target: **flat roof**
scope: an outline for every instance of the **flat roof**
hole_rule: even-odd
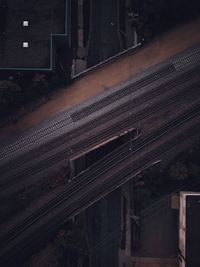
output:
[[[200,267],[200,259],[199,255],[200,251],[200,226],[199,228],[200,222],[200,192],[181,192],[180,197],[181,195],[180,208],[180,229],[179,236],[180,240],[179,245],[180,252],[179,257],[181,267]]]
[[[2,0],[0,3],[0,70],[29,69],[41,69],[52,70],[52,45],[54,36],[67,36],[67,0],[56,0],[52,1],[46,0],[14,0]],[[28,43],[28,46],[23,47],[23,43]],[[28,25],[24,25],[24,21],[28,21]]]
[[[199,267],[200,265],[200,254],[199,256],[200,250],[200,194],[198,195],[188,195],[186,198],[186,267]]]

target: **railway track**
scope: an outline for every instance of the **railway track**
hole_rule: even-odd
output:
[[[106,97],[96,101],[88,107],[84,107],[72,113],[67,117],[56,122],[11,145],[6,147],[1,150],[2,160],[15,151],[19,152],[44,138],[45,144],[37,148],[29,154],[22,155],[8,163],[1,166],[2,179],[0,185],[2,191],[27,178],[61,161],[66,158],[74,156],[83,151],[108,138],[114,134],[118,134],[122,131],[133,128],[134,124],[160,111],[168,108],[178,103],[183,103],[188,96],[199,96],[200,78],[199,79],[200,68],[199,64],[200,58],[200,53],[198,51],[188,56],[166,64],[157,72],[153,73],[114,93],[108,98]],[[58,195],[19,223],[0,236],[0,244],[2,248],[0,253],[2,266],[6,266],[18,257],[30,254],[32,250],[27,246],[31,237],[36,244],[38,239],[46,240],[49,234],[48,230],[56,229],[64,217],[69,217],[76,214],[116,188],[134,176],[137,172],[168,151],[179,143],[184,141],[185,137],[196,134],[200,129],[200,104],[197,97],[197,101],[184,113],[151,134],[135,141],[133,146],[128,142],[102,159],[97,162],[84,172],[75,177],[72,183],[68,185],[63,193]],[[57,131],[72,124],[75,124],[98,111],[144,87],[156,82],[161,83],[147,93],[135,98],[136,103],[131,100],[121,103],[110,111],[91,120],[76,128],[65,133],[49,142],[45,138],[52,135]],[[119,118],[124,115],[122,122],[115,122],[106,129],[99,130],[97,134],[85,137],[85,133],[111,121],[115,118]],[[53,155],[46,157],[43,162],[34,164],[30,166],[25,166],[27,162],[37,158],[40,153],[44,154],[51,152]],[[154,101],[153,105],[145,107],[131,115],[134,109],[151,100]],[[163,99],[156,102],[157,97],[163,95]],[[163,76],[167,79],[163,82],[159,82]],[[68,147],[63,149],[62,145],[68,143]],[[194,61],[198,64],[194,67],[191,67]],[[61,147],[60,151],[54,151],[59,147]],[[24,170],[21,169],[20,161],[23,166]],[[164,97],[166,91],[168,98]],[[189,66],[189,70],[184,70]],[[75,140],[82,136],[80,140]],[[167,137],[172,134],[171,138]],[[183,129],[182,133],[179,129]],[[144,151],[148,148],[147,152]]]
[[[184,88],[182,88],[182,84],[180,87],[181,95],[179,91],[174,94],[167,100],[163,99],[163,100],[157,103],[152,106],[145,108],[139,112],[135,114],[130,115],[119,124],[118,122],[107,129],[103,130],[99,132],[94,136],[89,137],[80,141],[72,146],[68,149],[65,148],[53,155],[45,159],[38,164],[32,165],[28,168],[17,173],[12,176],[8,172],[7,176],[3,175],[3,171],[2,174],[0,184],[0,190],[4,190],[15,183],[21,181],[27,177],[35,174],[64,159],[71,157],[89,147],[93,146],[101,141],[106,139],[114,133],[120,133],[120,131],[133,127],[136,122],[141,120],[149,116],[150,116],[158,111],[163,109],[179,101],[184,100],[188,96],[199,92],[200,82],[198,76],[190,85],[189,81],[190,86],[188,88],[188,84],[184,83]]]
[[[13,169],[23,165],[28,161],[30,161],[36,158],[42,154],[47,153],[52,150],[59,146],[63,145],[64,143],[68,142],[77,137],[107,122],[113,118],[120,116],[120,114],[127,112],[131,108],[135,108],[144,103],[151,100],[155,97],[159,96],[166,92],[166,90],[170,91],[177,85],[182,84],[190,79],[195,79],[198,75],[200,71],[200,66],[198,66],[189,70],[187,74],[185,73],[181,73],[180,76],[171,79],[173,80],[165,81],[151,90],[151,91],[139,97],[129,100],[125,103],[121,104],[109,112],[98,117],[98,121],[97,118],[86,123],[82,126],[80,126],[73,130],[67,132],[56,138],[51,142],[47,142],[47,143],[28,153],[26,153],[13,160],[11,165],[9,162],[0,167],[0,170],[2,174]]]
[[[103,108],[104,107],[114,103],[115,101],[119,100],[124,97],[156,81],[171,74],[175,71],[174,65],[169,63],[156,72],[151,74],[146,78],[142,78],[142,79],[135,82],[134,83],[123,88],[119,91],[114,93],[108,98],[107,97],[100,100],[89,106],[87,106],[78,111],[75,112],[71,114],[73,121],[77,121]]]
[[[167,75],[175,71],[173,64],[167,63],[168,64],[155,72],[150,74],[138,81],[132,84],[132,86],[127,86],[118,91],[113,93],[110,97],[105,97],[86,108],[91,112],[86,112],[84,107],[82,111],[74,112],[66,118],[60,120],[45,128],[38,130],[31,135],[21,139],[13,144],[7,146],[2,148],[1,149],[0,157],[4,158],[4,155],[14,152],[40,140],[40,139],[45,137],[60,129],[69,125],[73,121],[78,121],[80,116],[80,119],[110,104],[124,96],[125,96],[135,91],[152,82],[156,81],[161,78],[163,78],[163,75]],[[86,114],[84,116],[80,114]]]
[[[99,100],[92,104],[88,107],[84,107],[80,110],[71,113],[71,116],[68,114],[63,118],[59,119],[58,121],[52,120],[52,123],[48,126],[41,127],[41,129],[37,130],[29,136],[23,137],[19,140],[10,145],[1,148],[1,158],[7,154],[16,152],[18,150],[30,145],[47,136],[52,134],[56,131],[73,123],[71,117],[73,117],[73,121],[76,121],[106,106],[115,101],[120,99],[125,96],[153,82],[157,81],[165,76],[165,77],[180,69],[192,64],[186,64],[188,61],[188,57],[190,57],[190,62],[193,58],[193,61],[198,63],[199,61],[198,57],[199,53],[199,47],[195,47],[190,51],[181,55],[178,56],[179,61],[172,59],[167,61],[163,64],[162,62],[159,69],[157,65],[157,68],[152,67],[146,71],[146,75],[132,83],[133,86],[127,86]]]
[[[78,212],[90,202],[99,197],[103,193],[107,193],[115,187],[119,186],[126,180],[141,168],[151,162],[159,156],[175,146],[178,143],[182,142],[188,134],[196,133],[200,128],[200,124],[199,120],[200,116],[200,108],[199,104],[198,107],[191,109],[186,113],[166,125],[153,133],[142,140],[138,140],[136,146],[134,146],[134,150],[126,150],[130,148],[130,144],[125,144],[123,147],[123,153],[119,152],[121,148],[109,155],[111,160],[114,154],[115,160],[109,166],[108,161],[108,157],[100,161],[91,168],[98,173],[98,177],[92,173],[88,175],[89,173],[80,174],[71,186],[67,187],[65,192],[54,199],[31,216],[20,225],[14,228],[0,239],[1,248],[5,244],[7,244],[29,229],[39,220],[51,213],[60,206],[64,207],[62,211],[68,217]],[[173,137],[162,144],[142,155],[138,158],[138,154],[141,150],[143,151],[144,147],[154,144],[160,139],[164,139],[166,135],[192,121],[194,119],[194,123],[189,127],[180,132]],[[108,177],[105,174],[108,170],[104,164],[107,164],[108,169],[115,168],[116,164],[119,166],[120,161],[123,161],[122,168]],[[97,166],[101,166],[102,172],[97,171]],[[56,215],[56,221],[60,219],[60,217]],[[134,155],[136,158],[136,164],[134,164]],[[99,179],[99,175],[102,176],[103,179]],[[79,194],[80,192],[80,197],[74,197]],[[66,205],[62,206],[65,201]],[[73,197],[76,198],[72,201]],[[126,160],[128,156],[128,161]]]
[[[195,63],[199,64],[200,60],[200,47],[198,46],[183,52],[177,56],[173,57],[169,60],[167,60],[163,63],[159,64],[159,66],[153,67],[146,71],[144,75],[139,79],[133,82],[132,84],[111,93],[111,94],[100,99],[86,107],[84,107],[76,111],[72,111],[71,114],[64,112],[64,118],[60,118],[58,115],[59,121],[52,120],[52,123],[47,126],[43,126],[30,135],[22,138],[10,145],[0,148],[0,158],[3,159],[14,153],[18,152],[24,148],[33,145],[42,139],[46,142],[48,141],[44,139],[48,136],[52,136],[58,131],[62,128],[66,127],[72,124],[101,109],[138,90],[152,83],[169,76],[194,64]]]
[[[197,116],[200,118],[200,101],[198,104],[191,108],[180,116],[166,124],[162,127],[156,131],[148,135],[142,139],[137,139],[135,142],[134,147],[131,147],[130,141],[127,142],[114,151],[109,154],[101,160],[97,162],[84,172],[78,175],[70,186],[66,188],[65,192],[55,198],[40,209],[39,209],[31,216],[24,221],[23,224],[13,229],[9,234],[9,239],[8,236],[4,237],[4,243],[6,240],[8,241],[13,238],[18,234],[21,233],[42,217],[51,212],[51,209],[53,209],[60,205],[64,201],[70,199],[77,190],[81,190],[92,183],[98,180],[101,176],[106,174],[110,170],[116,166],[130,158],[131,156],[135,155],[144,148],[150,144],[161,138],[165,135]],[[0,237],[0,245],[3,241]],[[198,122],[199,126],[200,128],[200,122]]]

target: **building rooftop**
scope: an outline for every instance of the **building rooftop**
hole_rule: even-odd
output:
[[[200,265],[200,259],[199,254],[200,250],[200,227],[199,229],[200,221],[200,194],[198,195],[191,195],[187,196],[186,201],[186,230],[186,267],[199,267]]]
[[[200,265],[199,249],[200,247],[200,227],[199,229],[200,221],[200,192],[182,192],[181,194],[180,217],[180,244],[179,242],[180,250],[180,254],[179,258],[181,267],[199,267]]]
[[[52,46],[54,41],[54,37],[61,35],[66,36],[67,32],[67,0],[57,0],[53,1],[45,0],[2,0],[0,3],[0,69],[41,69],[52,69]]]

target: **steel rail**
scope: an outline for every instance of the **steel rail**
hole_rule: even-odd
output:
[[[65,216],[69,217],[79,212],[84,207],[88,206],[88,203],[100,197],[104,191],[104,195],[110,192],[110,190],[113,190],[113,184],[118,187],[122,184],[124,180],[131,179],[134,173],[138,169],[143,167],[157,157],[163,154],[175,146],[177,142],[184,141],[185,135],[191,134],[191,131],[195,131],[200,129],[200,125],[199,121],[194,124],[188,130],[188,128],[163,144],[158,146],[154,152],[154,150],[147,153],[141,157],[141,160],[135,160],[140,163],[134,166],[133,162],[128,164],[119,171],[112,176],[105,180],[97,180],[104,184],[100,188],[99,184],[95,185],[96,189],[95,191],[93,185],[91,192],[89,191],[83,192],[87,195],[82,194],[78,199],[76,196],[76,201],[74,205],[70,203],[62,210],[62,214],[65,214]],[[61,219],[57,214],[56,218],[55,216],[56,224],[54,220],[54,226],[59,224]],[[47,228],[46,231],[39,231],[41,235],[46,237],[47,233]],[[34,239],[38,235],[34,233]],[[8,260],[8,256],[3,259]],[[52,221],[51,219],[50,223],[52,226]],[[21,249],[21,247],[17,247],[17,249]],[[18,252],[15,249],[14,253]],[[57,205],[53,207],[55,208],[57,206]]]
[[[134,150],[130,150],[130,143],[128,142],[115,151],[93,165],[90,169],[83,173],[77,176],[75,183],[68,187],[65,192],[60,195],[52,200],[25,220],[23,224],[13,229],[8,233],[11,239],[18,233],[25,231],[30,225],[51,211],[51,209],[61,204],[64,200],[68,199],[73,196],[74,192],[83,188],[96,180],[108,171],[123,161],[123,162],[131,156],[135,154],[143,148],[159,139],[169,132],[173,131],[174,129],[190,120],[200,114],[200,102],[198,105],[194,107],[185,113],[173,120],[168,123],[156,131],[147,136],[142,140],[136,140],[136,144],[134,146]],[[0,243],[3,241],[0,237]],[[4,238],[8,241],[8,237]]]
[[[6,151],[9,152],[13,152],[17,150],[17,148],[21,148],[26,147],[29,143],[30,145],[31,141],[35,142],[44,137],[52,133],[65,126],[69,125],[69,117],[62,119],[61,120],[54,123],[49,126],[37,131],[31,135],[23,138],[21,140],[17,141],[14,143],[5,147],[1,148],[1,151],[5,153]],[[172,63],[167,63],[166,66],[162,67],[158,70],[150,74],[149,74],[138,81],[134,82],[138,89],[139,88],[152,82],[158,80],[163,77],[164,73],[166,76],[171,73],[176,71]],[[114,99],[119,99],[123,96],[121,95],[128,95],[130,90],[130,92],[134,92],[135,88],[131,86],[127,86],[123,88],[122,88],[108,97],[104,97],[104,98],[100,100],[105,104],[100,108],[105,107],[109,104],[109,100],[112,104]],[[99,102],[98,101],[93,104],[92,104],[87,108],[94,108],[94,112],[96,110],[95,106],[97,106]],[[75,116],[76,112],[70,114],[74,117],[74,121],[76,121],[79,119],[75,119]],[[67,124],[63,123],[66,119],[67,123]],[[61,122],[61,127],[56,126],[60,124]],[[142,84],[139,87],[138,84]],[[115,97],[118,96],[117,98]]]
[[[135,108],[144,103],[154,98],[159,96],[164,93],[166,93],[166,88],[167,86],[167,91],[172,90],[176,84],[177,85],[182,84],[190,79],[194,79],[194,78],[198,77],[200,70],[200,66],[196,66],[198,67],[190,70],[187,74],[183,73],[178,77],[176,77],[171,80],[167,82],[164,81],[161,85],[157,86],[147,93],[139,97],[129,100],[110,111],[105,114],[99,116],[98,120],[94,119],[94,120],[88,122],[82,126],[68,132],[67,133],[53,139],[53,141],[47,143],[28,153],[26,153],[13,160],[12,161],[12,165],[10,162],[0,166],[0,170],[2,174],[13,169],[23,165],[23,164],[27,163],[28,160],[32,160],[36,158],[40,155],[48,152],[65,143],[70,141],[74,138],[81,135],[88,131],[97,127],[101,124],[105,123],[114,117],[118,117],[123,113],[128,111],[131,106]]]
[[[140,114],[135,114],[130,116],[119,125],[119,123],[115,124],[109,128],[98,133],[98,139],[97,136],[90,137],[78,143],[71,147],[71,151],[66,149],[62,150],[56,154],[46,159],[38,164],[32,166],[17,174],[10,178],[5,179],[0,181],[0,186],[1,190],[16,182],[24,179],[27,175],[31,175],[35,174],[44,169],[72,155],[72,154],[82,150],[92,144],[98,143],[101,138],[109,137],[112,131],[112,134],[114,130],[119,131],[125,127],[127,127],[134,124],[134,120],[144,119],[144,118],[149,116],[159,110],[172,104],[178,100],[184,99],[187,96],[199,91],[199,82],[196,83],[198,84],[194,84],[189,91],[187,85],[180,97],[179,95],[180,93],[177,94],[170,99],[164,100],[153,107],[149,107],[140,112]]]

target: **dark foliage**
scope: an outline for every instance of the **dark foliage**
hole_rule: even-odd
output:
[[[37,73],[33,74],[28,74],[18,73],[12,76],[12,81],[6,79],[0,80],[0,121],[4,121],[7,116],[12,115],[21,108],[29,106],[34,103],[38,101],[43,97],[47,97],[51,92],[67,84],[66,78],[54,73],[48,75],[40,73],[42,74]]]
[[[191,1],[185,0],[144,0],[140,1],[133,2],[133,8],[135,12],[139,14],[137,21],[137,27],[140,37],[145,39],[146,41],[178,24],[185,22],[199,16],[200,12],[200,1],[196,0],[189,0]]]

